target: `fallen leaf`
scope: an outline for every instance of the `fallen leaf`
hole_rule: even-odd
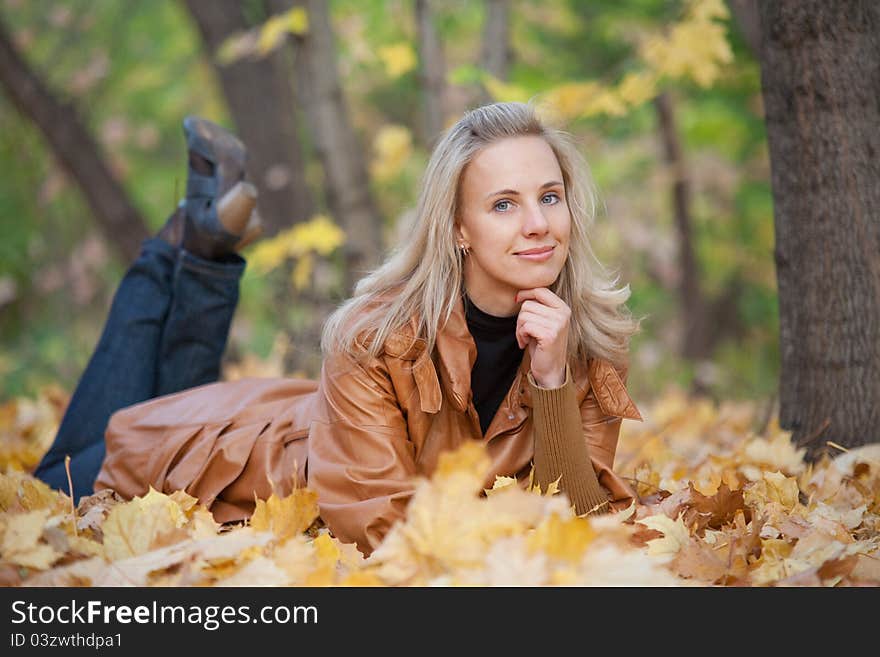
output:
[[[317,493],[311,490],[303,488],[295,488],[288,497],[280,498],[273,493],[267,500],[256,500],[256,506],[249,525],[256,531],[272,531],[280,541],[302,533],[308,528],[319,514],[317,503]]]

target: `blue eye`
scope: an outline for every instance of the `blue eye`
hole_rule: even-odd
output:
[[[552,192],[545,195],[542,200],[548,198],[548,197],[552,197],[556,199],[556,201],[550,205],[560,202],[559,201],[559,196],[554,192]]]
[[[506,211],[506,208],[504,208],[498,207],[504,204],[509,205],[511,201],[505,200],[500,200],[502,201],[498,201],[494,206],[494,209],[502,212]]]

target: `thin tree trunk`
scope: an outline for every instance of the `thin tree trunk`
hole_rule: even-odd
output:
[[[441,42],[434,23],[433,13],[430,0],[416,0],[415,5],[420,61],[420,75],[423,94],[422,143],[430,148],[444,129],[446,84],[445,83],[445,61]]]
[[[295,73],[298,95],[302,100],[318,156],[324,168],[327,203],[330,211],[346,232],[345,254],[346,264],[345,281],[347,293],[352,292],[355,282],[379,263],[383,253],[382,222],[371,193],[365,155],[350,120],[338,72],[334,36],[326,2],[322,0],[297,0],[296,5],[307,7],[309,22],[308,34],[295,37]]]
[[[486,16],[482,36],[482,44],[480,62],[482,68],[496,78],[503,81],[508,79],[509,71],[512,55],[510,44],[510,0],[486,0]],[[483,88],[480,98],[481,104],[491,102],[491,95]]]
[[[690,187],[674,117],[674,111],[670,97],[664,91],[654,101],[667,165],[673,176],[672,201],[679,246],[679,259],[681,274],[678,293],[683,321],[681,352],[684,358],[695,360],[707,357],[711,346],[707,330],[707,305],[700,288],[700,274],[693,243],[693,230],[690,212]]]
[[[761,33],[760,18],[758,12],[758,0],[728,0],[728,4],[739,28],[749,48],[755,57],[759,56],[761,49],[762,34]]]
[[[260,193],[258,203],[266,236],[270,236],[296,222],[310,218],[314,212],[314,203],[306,182],[302,151],[297,132],[297,117],[289,67],[285,61],[283,48],[257,60],[241,59],[227,65],[219,64],[215,53],[228,36],[252,27],[246,22],[240,0],[186,0],[186,5],[200,31],[212,64],[217,74],[238,134],[248,149],[248,175],[256,184]]]
[[[150,235],[147,225],[139,211],[133,205],[124,189],[107,164],[98,144],[92,137],[72,104],[62,101],[54,95],[16,50],[6,26],[0,21],[0,80],[13,104],[22,115],[31,119],[45,137],[54,154],[81,190],[108,242],[113,245],[125,262],[131,262],[139,254],[141,242]]]
[[[771,166],[774,205],[781,350],[780,426],[793,430],[793,439],[816,457],[831,440],[848,447],[877,441],[880,433],[880,189],[880,103],[880,4],[872,0],[847,2],[845,12],[838,4],[818,0],[782,0],[760,3],[761,27],[764,37],[762,49],[762,84]]]

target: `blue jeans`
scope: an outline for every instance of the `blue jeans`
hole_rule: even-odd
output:
[[[239,282],[246,263],[239,255],[230,255],[223,261],[206,260],[171,246],[159,238],[144,240],[141,253],[126,273],[115,294],[107,320],[97,346],[72,396],[52,445],[36,469],[34,475],[54,488],[69,491],[64,456],[71,455],[70,469],[75,500],[94,492],[94,483],[105,455],[104,435],[110,416],[117,410],[152,398],[215,381],[219,378],[221,361],[239,294]]]

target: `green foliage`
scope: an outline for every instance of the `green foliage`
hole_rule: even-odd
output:
[[[681,313],[675,285],[676,247],[670,176],[664,163],[656,112],[651,101],[629,108],[624,116],[597,115],[573,120],[568,126],[590,163],[603,202],[593,237],[600,257],[632,287],[632,314],[644,318],[642,333],[634,339],[630,384],[636,398],[649,398],[671,381],[687,386],[698,373],[718,396],[764,396],[775,391],[778,370],[778,322],[773,257],[773,216],[758,67],[732,21],[725,31],[735,58],[708,89],[687,79],[663,80],[661,89],[670,93],[690,185],[694,240],[704,293],[714,299],[734,279],[743,287],[734,312],[745,329],[739,337],[720,342],[709,364],[682,362],[677,327]],[[228,125],[229,114],[198,34],[181,1],[119,3],[113,0],[29,0],[0,7],[27,57],[60,97],[73,103],[118,171],[125,187],[153,230],[161,226],[184,190],[185,149],[180,123],[185,114],[201,114]],[[72,388],[97,338],[111,297],[125,266],[109,248],[102,258],[83,248],[100,235],[80,194],[63,175],[36,129],[0,94],[0,157],[6,165],[0,183],[0,278],[15,285],[14,300],[0,306],[0,398],[32,392],[47,379]],[[685,1],[643,0],[583,2],[579,0],[512,1],[511,47],[514,55],[508,83],[533,92],[587,79],[611,86],[640,67],[639,46],[650,35],[662,34],[687,11]],[[333,0],[330,6],[349,113],[370,162],[380,157],[376,137],[393,125],[419,136],[422,104],[418,67],[395,75],[381,55],[385,47],[407,44],[418,53],[412,2],[400,0]],[[234,353],[270,354],[276,333],[302,321],[300,301],[292,285],[285,300],[277,295],[291,271],[245,276],[230,348]],[[456,113],[476,100],[482,78],[479,63],[485,7],[481,2],[456,0],[436,4],[436,26],[442,39]],[[371,179],[372,189],[386,225],[386,244],[396,239],[401,216],[415,205],[417,187],[429,153],[417,138],[393,176]],[[303,134],[310,178],[319,199],[322,175],[309,135]],[[243,7],[255,26],[272,18],[262,2],[250,0]],[[73,272],[84,251],[94,260],[79,273],[79,293],[74,293]]]

